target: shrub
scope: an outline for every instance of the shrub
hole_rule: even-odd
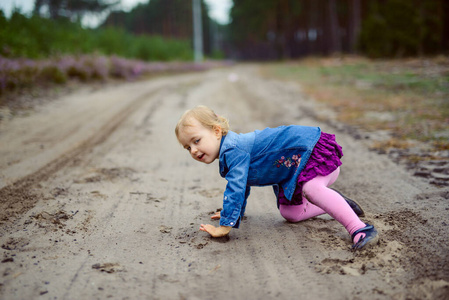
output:
[[[62,84],[67,82],[67,76],[58,66],[52,65],[47,65],[42,68],[39,74],[39,81],[43,83],[47,81],[51,83]]]
[[[37,16],[27,17],[16,11],[12,14],[10,20],[6,19],[0,10],[0,55],[4,57],[15,58],[25,57],[35,59],[40,59],[65,55],[80,55],[94,53],[110,56],[112,55],[149,61],[192,60],[193,55],[189,41],[172,39],[166,39],[161,37],[144,35],[136,36],[118,28],[86,29],[76,22],[71,22],[67,19],[51,20]],[[75,76],[88,78],[91,74],[85,74],[85,71],[73,66],[71,72]],[[95,74],[101,77],[101,74]]]
[[[220,63],[208,62],[201,64],[179,62],[173,63],[150,63],[142,61],[122,58],[117,56],[108,57],[100,55],[81,55],[77,56],[65,56],[57,58],[42,60],[16,59],[7,58],[0,56],[0,95],[27,87],[32,87],[38,85],[59,84],[63,84],[71,79],[77,79],[83,81],[105,80],[110,77],[124,79],[133,79],[140,76],[148,74],[156,74],[164,72],[174,72],[199,71],[220,65]]]

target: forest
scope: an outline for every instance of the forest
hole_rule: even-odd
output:
[[[241,58],[270,59],[285,59],[301,57],[309,55],[328,55],[336,53],[356,53],[372,57],[397,57],[431,55],[439,53],[447,53],[449,49],[449,2],[442,0],[363,0],[304,0],[300,1],[278,0],[264,0],[260,1],[236,0],[231,12],[232,21],[229,26],[230,40]]]
[[[325,56],[337,53],[355,53],[371,57],[403,57],[447,54],[449,50],[449,2],[444,0],[260,0],[234,0],[230,13],[230,24],[221,25],[209,17],[207,4],[201,0],[204,54],[208,57],[242,60],[268,60],[291,59],[307,56]],[[115,9],[119,1],[109,0],[35,0],[35,8],[31,16],[22,16],[18,10],[8,19],[0,14],[0,54],[5,57],[46,57],[59,54],[96,52],[108,55],[115,55],[146,60],[192,60],[192,1],[178,0],[153,0],[138,5],[128,12]],[[95,29],[83,28],[80,21],[85,14],[93,14],[108,13],[107,18]]]
[[[35,0],[33,13],[24,14],[17,8],[8,18],[0,9],[0,96],[7,92],[45,83],[61,84],[72,78],[84,80],[103,80],[109,77],[128,78],[170,70],[202,69],[206,63],[233,61],[285,61],[308,57],[323,57],[348,54],[371,58],[392,58],[425,57],[449,54],[449,0],[309,0],[234,0],[230,12],[230,24],[220,24],[209,16],[209,8],[205,0],[198,0],[201,6],[202,42],[205,59],[201,67],[194,63],[193,34],[193,0],[152,0],[138,5],[126,12],[118,9],[119,0]],[[82,22],[86,16],[95,17],[103,16],[101,23],[93,29]],[[172,62],[162,66],[158,62]]]

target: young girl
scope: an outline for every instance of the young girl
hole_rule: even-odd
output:
[[[208,164],[219,158],[219,173],[228,181],[223,198],[223,209],[211,217],[211,219],[220,219],[220,227],[202,223],[199,230],[207,232],[214,237],[226,236],[232,228],[238,228],[244,213],[251,186],[273,186],[281,215],[290,222],[297,222],[327,213],[343,225],[352,237],[354,249],[359,249],[369,244],[377,242],[377,231],[373,226],[362,222],[356,214],[363,215],[363,210],[354,202],[329,187],[336,181],[340,171],[342,149],[335,140],[335,136],[322,132],[319,127],[295,126],[284,126],[243,134],[238,134],[230,131],[227,119],[216,115],[209,107],[199,106],[184,112],[177,125],[175,131],[178,140],[195,160]]]

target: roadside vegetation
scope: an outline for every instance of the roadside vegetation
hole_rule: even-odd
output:
[[[148,76],[170,72],[180,72],[204,70],[218,64],[210,61],[200,64],[193,63],[193,53],[189,40],[163,38],[159,36],[135,35],[118,28],[110,28],[89,29],[83,28],[80,23],[70,21],[64,18],[54,20],[34,15],[28,17],[16,11],[8,20],[0,9],[0,105],[9,102],[22,95],[40,89],[50,90],[56,87],[62,87],[71,82],[103,82],[109,79],[133,79],[143,76]]]
[[[429,153],[424,159],[440,159],[438,152],[449,150],[449,58],[441,56],[433,59],[417,59],[373,60],[351,57],[319,59],[313,58],[287,63],[267,64],[263,71],[265,75],[300,82],[305,92],[316,100],[326,104],[337,113],[338,120],[367,131],[386,130],[390,132],[391,139],[375,142],[372,146],[375,150],[387,151],[392,148],[401,149],[412,147],[414,141],[422,142],[430,146]],[[409,159],[423,160],[423,155]]]
[[[40,59],[64,55],[78,55],[96,53],[100,55],[114,55],[130,59],[137,59],[145,61],[168,61],[179,60],[184,61],[193,59],[193,53],[189,40],[164,38],[156,35],[135,35],[118,28],[110,27],[95,29],[84,29],[79,22],[72,22],[64,17],[55,20],[33,15],[30,18],[15,11],[8,20],[0,10],[0,55],[9,58],[21,58]]]
[[[39,60],[23,59],[13,59],[5,58],[0,56],[0,106],[6,97],[14,97],[18,94],[41,88],[47,89],[63,85],[71,81],[90,83],[98,81],[103,82],[109,79],[119,79],[130,80],[145,76],[158,75],[173,72],[201,71],[219,64],[214,62],[207,62],[200,64],[196,64],[192,62],[147,62],[139,60],[128,59],[115,56],[108,56],[89,54],[85,55],[70,55]]]

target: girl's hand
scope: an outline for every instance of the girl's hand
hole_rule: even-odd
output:
[[[200,231],[204,231],[208,233],[213,237],[221,237],[226,236],[230,232],[232,227],[228,226],[224,226],[216,227],[212,225],[206,224],[201,224],[200,229]]]
[[[221,215],[220,216],[220,212],[217,212],[211,216],[212,221],[213,220],[217,220],[220,219]]]

